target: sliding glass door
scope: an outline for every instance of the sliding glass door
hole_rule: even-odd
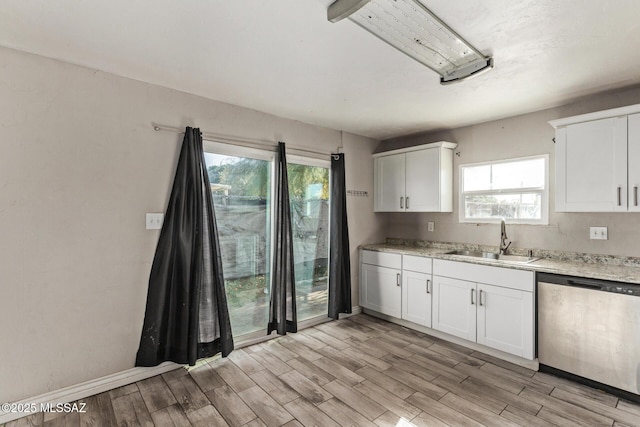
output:
[[[205,158],[210,180],[219,232],[227,298],[232,329],[235,337],[265,331],[268,321],[271,257],[271,195],[273,172],[274,153],[265,151],[205,141]],[[294,246],[294,255],[298,317],[299,321],[327,315],[329,216],[329,162],[288,155],[288,172]]]
[[[300,321],[315,317],[327,315],[328,292],[329,218],[329,171],[327,162],[316,161],[295,156],[289,156],[287,171],[288,175],[294,247],[294,255],[298,320]]]
[[[268,321],[269,296],[270,240],[270,224],[271,210],[270,199],[272,176],[273,153],[266,153],[258,151],[205,142],[205,159],[210,179],[218,228],[229,313],[234,337],[265,329]]]

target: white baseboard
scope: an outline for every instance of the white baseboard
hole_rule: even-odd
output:
[[[183,366],[172,362],[165,362],[155,367],[137,367],[71,386],[12,403],[16,403],[19,408],[22,405],[34,405],[37,409],[43,404],[51,403],[53,405],[60,403],[68,403],[142,380],[182,367]],[[19,413],[5,412],[0,409],[0,425],[30,415],[30,413]]]

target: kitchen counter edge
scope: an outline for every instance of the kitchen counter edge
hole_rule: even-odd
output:
[[[520,263],[463,256],[459,255],[447,254],[451,249],[422,247],[415,247],[403,245],[381,244],[368,244],[359,246],[359,250],[385,252],[439,259],[513,269],[565,275],[629,283],[640,284],[640,267],[575,262],[552,260],[543,258],[527,263]]]

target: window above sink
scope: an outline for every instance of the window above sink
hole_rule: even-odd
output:
[[[495,223],[504,218],[507,223],[516,224],[548,224],[548,155],[544,155],[489,162],[460,165],[459,184],[459,222],[476,223]]]

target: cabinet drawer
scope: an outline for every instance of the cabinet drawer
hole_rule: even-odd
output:
[[[402,269],[405,270],[423,273],[427,274],[431,274],[432,270],[432,259],[423,257],[407,255],[403,255],[402,260]]]
[[[402,268],[402,255],[390,253],[382,252],[362,250],[361,259],[362,263],[367,264],[380,266],[389,268],[400,269]]]
[[[433,274],[436,275],[474,282],[481,283],[485,283],[508,288],[530,292],[534,291],[534,273],[530,271],[518,270],[509,268],[497,267],[469,263],[435,259],[433,262]]]

